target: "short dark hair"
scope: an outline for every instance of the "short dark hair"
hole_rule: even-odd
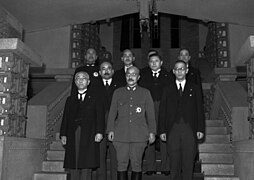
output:
[[[176,63],[181,63],[185,64],[186,68],[187,67],[187,63],[185,61],[181,60],[176,60],[174,65],[178,64]]]
[[[159,58],[160,60],[161,61],[162,61],[162,57],[158,54],[150,54],[152,55],[148,56],[148,60],[150,60],[150,58],[154,56]]]

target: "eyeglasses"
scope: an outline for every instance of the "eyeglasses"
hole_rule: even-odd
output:
[[[139,75],[136,73],[126,73],[127,78],[128,77],[132,76],[133,77]]]
[[[183,68],[174,68],[174,70],[179,72],[180,71],[185,71],[187,69],[185,68],[181,67]]]

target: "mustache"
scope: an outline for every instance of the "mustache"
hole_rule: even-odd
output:
[[[110,73],[104,73],[104,75],[110,75]]]
[[[130,82],[135,80],[131,79],[133,78],[130,78],[126,81],[130,81]]]

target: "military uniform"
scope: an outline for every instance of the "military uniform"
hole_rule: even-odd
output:
[[[108,118],[107,131],[110,132],[114,132],[113,144],[115,148],[117,153],[118,167],[118,171],[126,171],[128,166],[129,159],[131,160],[132,170],[137,172],[141,172],[142,156],[148,140],[149,138],[149,133],[153,133],[156,134],[156,126],[153,101],[149,91],[147,89],[137,86],[133,88],[126,86],[128,87],[122,87],[118,89],[114,92]]]

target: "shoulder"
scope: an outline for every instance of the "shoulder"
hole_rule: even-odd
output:
[[[115,95],[122,95],[123,92],[126,91],[126,87],[121,87],[117,88],[114,92]]]
[[[147,89],[143,87],[139,86],[138,87],[138,91],[143,94],[150,94],[150,91]]]

